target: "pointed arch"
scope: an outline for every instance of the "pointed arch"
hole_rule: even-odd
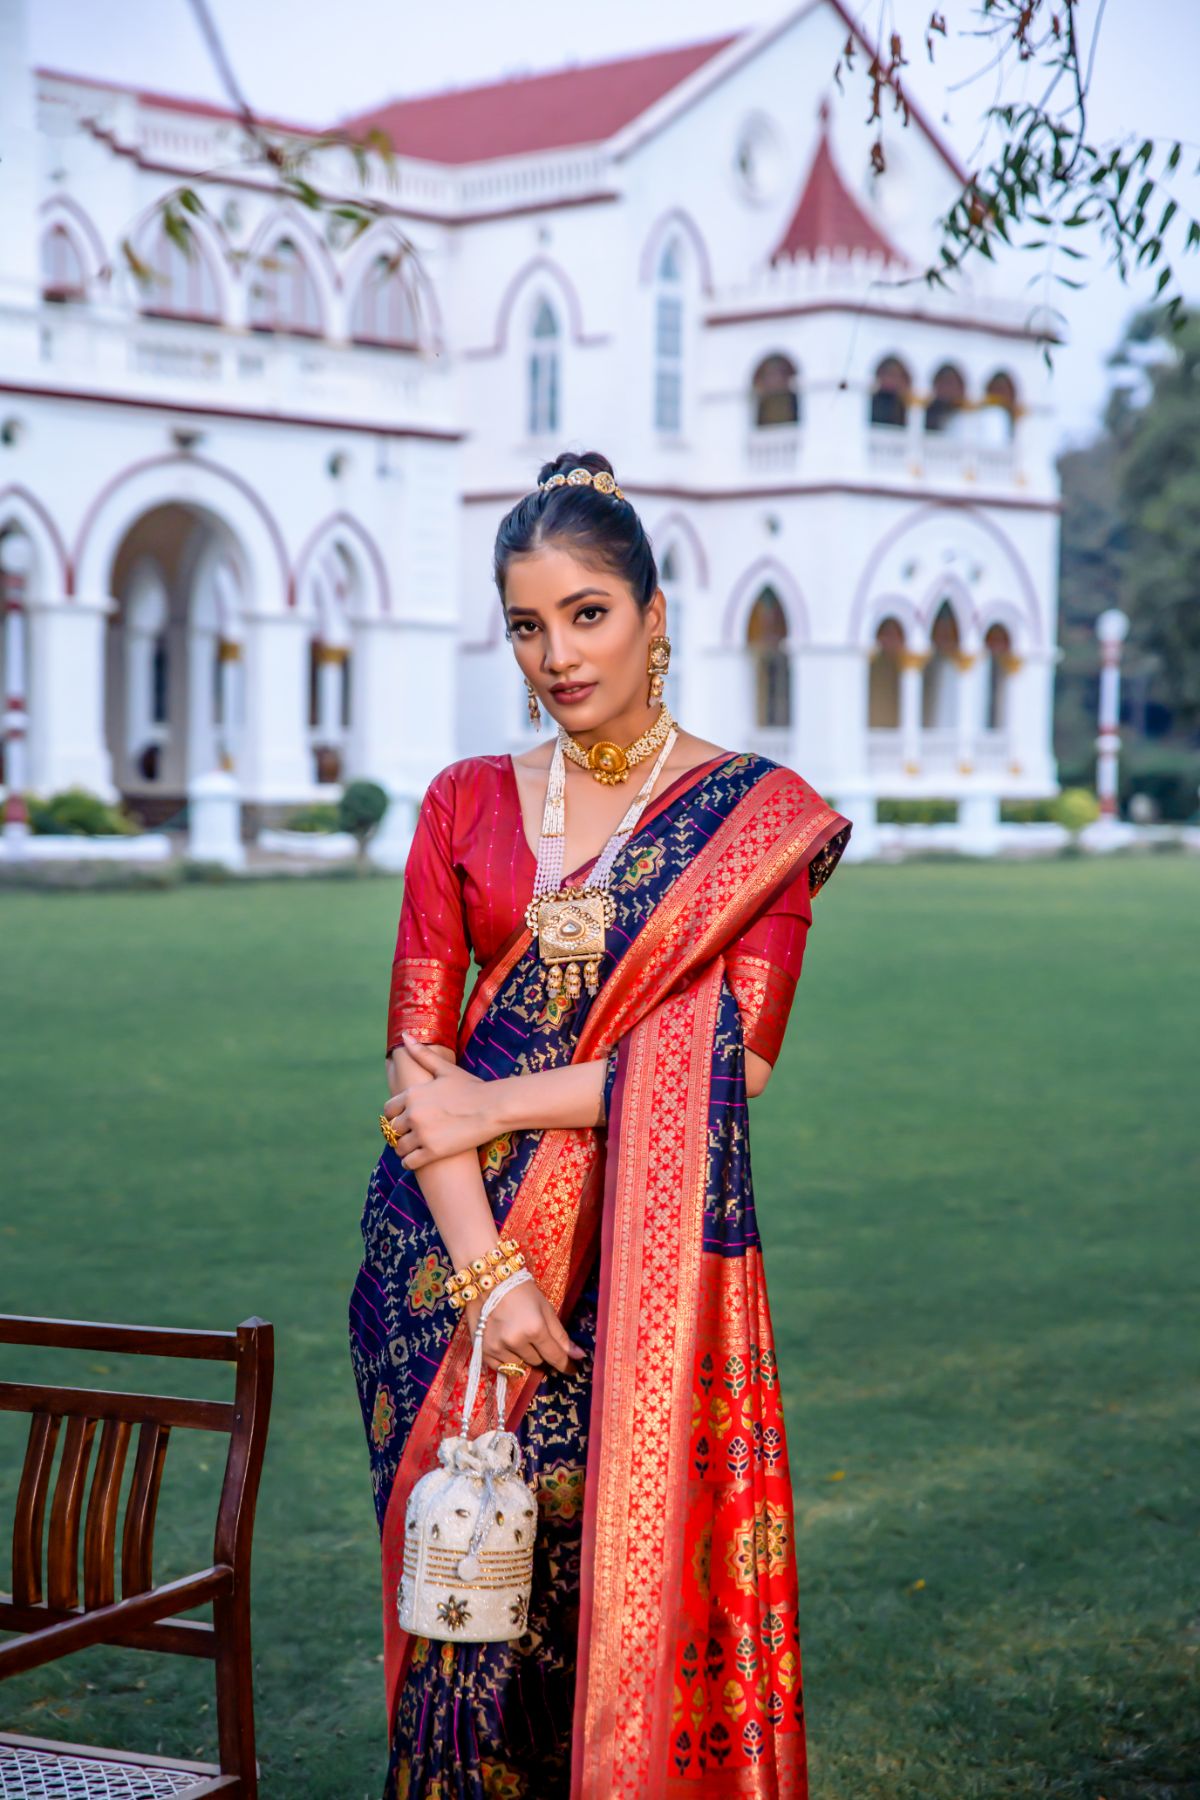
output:
[[[524,264],[509,281],[499,304],[493,343],[478,350],[468,351],[467,355],[486,356],[498,354],[506,349],[515,309],[522,296],[531,285],[538,281],[557,295],[571,340],[577,343],[597,343],[605,340],[585,337],[581,301],[576,288],[561,265],[545,255],[539,255]]]
[[[390,221],[382,221],[370,228],[349,253],[342,270],[343,286],[348,297],[347,336],[354,342],[395,342],[360,333],[356,329],[356,310],[364,296],[364,288],[382,261],[392,266],[392,278],[408,290],[414,310],[415,346],[436,353],[443,345],[442,319],[434,286],[418,255]]]
[[[248,560],[247,603],[266,610],[272,608],[272,594],[278,594],[278,605],[293,607],[295,598],[285,541],[273,514],[251,484],[239,474],[193,452],[178,452],[147,458],[127,466],[102,486],[85,512],[73,545],[72,591],[87,595],[106,595],[114,558],[129,529],[141,516],[164,504],[179,504],[218,519],[242,547]],[[268,579],[272,567],[277,575],[277,584]]]
[[[728,646],[740,646],[744,640],[750,612],[761,590],[769,587],[774,591],[788,619],[788,638],[791,643],[806,641],[811,637],[810,616],[800,588],[793,575],[776,557],[763,556],[750,565],[736,583],[725,606],[721,628],[721,642]]]
[[[695,574],[698,587],[707,588],[709,584],[709,565],[704,547],[696,528],[686,514],[678,510],[673,510],[665,515],[649,533],[656,557],[660,562],[678,541],[684,543]]]
[[[168,194],[144,209],[129,235],[141,261],[155,273],[156,279],[137,290],[137,309],[146,315],[180,318],[206,323],[228,323],[232,308],[232,288],[227,241],[218,222],[207,214],[188,214],[188,233],[193,248],[191,256],[164,232],[163,209],[175,196]]]
[[[71,562],[65,541],[48,509],[30,490],[19,484],[11,484],[0,488],[0,532],[10,528],[21,530],[30,540],[34,549],[38,579],[44,582],[54,577],[60,594],[69,594],[72,588]]]
[[[254,330],[274,330],[300,336],[320,336],[329,334],[335,299],[342,280],[326,244],[297,205],[287,203],[273,209],[259,226],[251,240],[243,270],[247,293],[247,321]]]
[[[702,291],[706,294],[711,292],[713,283],[711,258],[704,238],[692,215],[680,207],[674,207],[663,213],[652,226],[644,242],[639,268],[639,281],[645,286],[655,279],[663,249],[673,235],[677,235],[687,242],[694,260]]]
[[[39,218],[43,229],[55,224],[62,224],[73,237],[83,260],[88,279],[103,278],[109,273],[108,259],[103,239],[87,211],[71,195],[57,194],[43,201],[39,209]]]
[[[342,510],[330,515],[310,533],[296,558],[292,580],[295,593],[303,600],[307,581],[315,559],[327,545],[343,536],[357,548],[364,566],[363,616],[386,616],[393,610],[386,563],[375,540],[354,516]]]

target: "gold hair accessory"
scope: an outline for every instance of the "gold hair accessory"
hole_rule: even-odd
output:
[[[594,473],[580,465],[567,472],[557,472],[538,484],[539,491],[544,491],[566,485],[577,486],[590,485],[597,491],[619,500],[626,498],[612,474],[605,470]]]
[[[676,724],[665,705],[661,705],[653,724],[629,745],[623,747],[609,740],[600,740],[585,749],[560,727],[564,753],[576,765],[588,769],[595,779],[605,785],[615,785],[626,780],[631,769],[659,748]],[[654,639],[650,656],[654,656],[653,644],[666,641]]]

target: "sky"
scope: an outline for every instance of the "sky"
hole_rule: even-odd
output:
[[[777,0],[606,0],[584,7],[527,0],[451,0],[440,6],[399,0],[262,0],[209,0],[230,59],[251,104],[264,114],[322,126],[394,95],[420,93],[697,40],[771,21],[790,9]],[[1200,4],[1186,0],[1076,0],[1076,18],[1090,49],[1098,8],[1103,17],[1096,44],[1089,108],[1092,137],[1101,143],[1177,136],[1188,144],[1178,177],[1179,208],[1200,217],[1200,129],[1195,122],[1195,70],[1200,64]],[[29,0],[32,47],[37,64],[148,88],[219,100],[226,98],[185,0]],[[908,87],[968,166],[979,166],[981,114],[994,97],[995,75],[979,74],[992,51],[969,36],[978,15],[970,0],[937,0],[951,33],[930,65],[922,44],[932,0],[869,0],[856,10],[876,42],[900,29],[910,58]],[[1063,448],[1093,436],[1112,377],[1105,365],[1129,314],[1152,296],[1156,272],[1143,272],[1127,286],[1099,260],[1081,266],[1087,285],[1080,293],[1058,286],[1053,300],[1067,316],[1068,343],[1055,353],[1052,390]],[[1200,253],[1178,264],[1188,298],[1200,301]],[[1030,254],[1012,258],[1013,292],[1021,296],[1037,264]]]

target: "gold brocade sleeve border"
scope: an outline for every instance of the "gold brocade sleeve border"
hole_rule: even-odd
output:
[[[408,1030],[425,1042],[455,1048],[461,992],[460,977],[442,961],[430,958],[398,957],[393,963],[389,997],[387,1032],[387,1055],[400,1044],[402,1030]]]

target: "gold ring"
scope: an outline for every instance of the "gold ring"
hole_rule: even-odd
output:
[[[511,1361],[497,1364],[497,1372],[502,1373],[509,1377],[517,1378],[525,1375],[527,1371],[526,1365],[520,1362]]]
[[[379,1120],[381,1131],[390,1147],[394,1150],[399,1150],[399,1133],[390,1119],[381,1113]]]

